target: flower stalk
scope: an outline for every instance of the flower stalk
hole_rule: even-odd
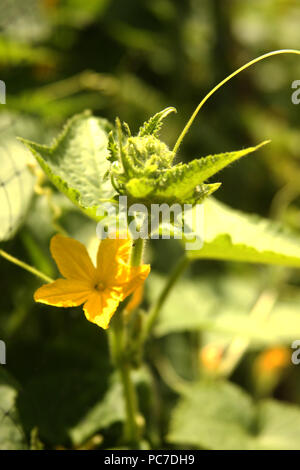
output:
[[[126,330],[123,313],[126,306],[130,298],[129,296],[120,306],[119,310],[113,319],[110,340],[111,352],[114,363],[119,370],[120,377],[122,384],[124,393],[126,416],[123,439],[126,444],[133,448],[138,448],[141,435],[141,431],[139,421],[138,398],[132,378],[132,366],[130,358],[127,353]],[[131,266],[138,266],[142,264],[142,260],[145,240],[140,238],[134,242],[131,254],[130,263]]]

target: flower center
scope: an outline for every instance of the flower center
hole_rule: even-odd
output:
[[[99,281],[99,282],[95,284],[94,288],[98,291],[103,291],[105,288],[105,283],[101,281]]]

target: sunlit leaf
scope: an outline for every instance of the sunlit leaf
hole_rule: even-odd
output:
[[[33,161],[32,154],[16,139],[16,135],[20,132],[29,137],[36,137],[40,131],[40,127],[36,121],[32,119],[8,113],[2,113],[0,121],[0,160],[1,164],[0,187],[0,205],[1,209],[0,220],[0,240],[3,241],[12,237],[19,227],[27,213],[33,192],[35,178],[29,169],[28,163]]]
[[[199,250],[187,250],[187,256],[193,259],[198,258],[204,258],[259,263],[275,264],[296,267],[300,267],[300,237],[293,236],[276,223],[258,216],[248,215],[239,211],[230,208],[223,204],[212,199],[208,199],[204,204],[204,246]]]
[[[159,198],[185,202],[192,202],[195,195],[195,188],[200,185],[209,178],[233,162],[257,150],[268,142],[266,141],[255,147],[251,147],[243,150],[213,155],[194,160],[186,164],[179,164],[167,170],[161,177],[159,183],[162,189],[158,188],[155,195]]]
[[[88,111],[73,117],[66,125],[63,131],[50,147],[21,139],[31,151],[51,181],[77,205],[92,218],[96,218],[97,209],[102,201],[111,199],[114,193],[110,180],[105,176],[109,168],[107,143],[108,139],[107,135],[111,128],[106,120],[91,116]]]

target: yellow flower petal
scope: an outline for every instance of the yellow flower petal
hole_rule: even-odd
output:
[[[128,313],[136,309],[141,303],[143,299],[144,287],[144,286],[142,283],[134,292],[131,299],[130,300],[126,307],[126,310]]]
[[[122,288],[122,300],[123,300],[134,291],[140,287],[144,282],[148,276],[150,272],[150,265],[140,265],[142,266],[132,267],[130,269],[129,277],[121,282],[114,285]]]
[[[81,280],[92,280],[95,278],[96,270],[88,254],[86,247],[77,240],[58,234],[51,238],[50,249],[53,257],[62,275],[67,278]]]
[[[100,242],[100,243],[97,255],[97,272],[101,279],[105,279],[107,284],[114,284],[117,279],[123,275],[123,270],[127,268],[127,265],[132,244],[132,240],[130,238],[124,239],[112,239],[106,238]]]
[[[101,327],[107,329],[110,321],[120,302],[134,291],[140,288],[150,272],[150,265],[132,267],[128,264],[132,242],[131,238],[121,239],[105,239],[100,244],[97,256],[97,268],[94,267],[86,249],[81,243],[73,239],[61,235],[57,235],[52,238],[50,247],[52,255],[55,260],[60,271],[68,279],[59,279],[38,289],[34,295],[35,301],[55,306],[70,307],[84,304],[84,312],[87,319]]]
[[[38,302],[59,307],[69,307],[76,306],[80,305],[86,301],[92,291],[90,283],[83,281],[73,280],[59,279],[53,282],[42,286],[35,292],[34,296],[34,300]]]
[[[96,324],[103,329],[107,329],[110,321],[118,306],[120,302],[120,298],[116,293],[112,292],[108,289],[104,290],[106,291],[100,292],[94,291],[89,297],[83,308],[86,318],[91,322]]]

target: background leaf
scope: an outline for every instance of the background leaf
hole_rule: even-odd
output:
[[[122,419],[122,402],[118,407],[109,398],[112,394],[116,397],[110,390],[113,383],[111,379],[112,370],[111,365],[107,359],[107,352],[105,338],[98,330],[86,325],[82,317],[81,328],[73,330],[71,337],[66,340],[58,339],[51,341],[41,349],[39,357],[35,359],[35,368],[40,372],[31,376],[21,391],[18,402],[21,417],[28,434],[32,429],[37,428],[41,439],[49,446],[61,444],[66,446],[82,444],[94,432],[105,429],[113,423]],[[96,424],[93,417],[96,406],[98,420]],[[28,355],[28,360],[33,359]]]
[[[25,436],[16,406],[16,401],[18,394],[18,386],[8,373],[4,369],[1,365],[0,372],[0,424],[1,422],[0,431],[0,450],[19,450],[26,449],[27,447]]]
[[[204,258],[259,263],[275,264],[296,267],[300,267],[300,239],[288,233],[278,224],[269,220],[261,218],[258,216],[248,215],[236,210],[230,208],[211,198],[204,203],[204,246],[199,250],[188,250],[186,255],[193,259],[198,258]]]
[[[255,405],[251,398],[240,388],[235,385],[225,382],[209,383],[193,384],[179,401],[172,416],[168,437],[168,441],[174,444],[192,446],[197,448],[247,450],[247,449],[272,450],[276,449],[285,450],[300,449],[300,438],[299,434],[300,418],[300,411],[299,407],[281,403],[271,400],[262,401]]]
[[[220,383],[206,383],[196,384],[190,387],[185,396],[180,399],[172,415],[168,437],[168,441],[172,443],[187,445],[195,447],[211,449],[245,449],[249,448],[249,437],[254,419],[254,407],[249,396],[239,388],[231,384],[219,382]]]
[[[16,137],[20,132],[27,137],[32,138],[40,134],[41,129],[36,120],[28,117],[23,117],[9,113],[3,113],[0,117],[0,159],[1,165],[0,188],[0,205],[1,209],[0,218],[0,242],[13,237],[27,213],[33,193],[35,178],[29,168],[28,164],[33,162],[32,155],[21,143],[17,141]]]
[[[163,336],[167,334],[186,331],[208,331],[222,333],[228,338],[235,334],[253,340],[256,345],[274,344],[290,344],[293,339],[300,336],[300,322],[299,307],[300,299],[297,294],[293,299],[279,296],[267,319],[260,321],[255,317],[248,315],[255,304],[265,282],[262,275],[257,275],[256,279],[246,275],[222,277],[223,275],[215,276],[196,277],[180,280],[167,299],[160,313],[154,332],[156,336]],[[153,272],[147,282],[149,299],[155,299],[158,294],[164,279]]]

